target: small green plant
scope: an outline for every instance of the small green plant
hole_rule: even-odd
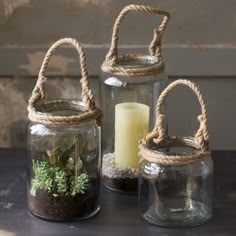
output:
[[[83,164],[79,157],[75,164],[73,154],[75,157],[75,151],[76,143],[80,139],[76,139],[72,146],[68,148],[63,151],[60,147],[55,148],[52,152],[47,152],[45,160],[41,161],[33,159],[32,162],[32,169],[35,177],[31,181],[31,195],[36,196],[38,190],[43,190],[53,194],[54,198],[60,195],[69,195],[74,196],[77,194],[84,194],[89,186],[89,176],[85,173],[81,173],[82,168]]]
[[[87,174],[84,173],[82,174],[76,178],[75,177],[71,177],[71,187],[70,191],[72,196],[74,196],[78,193],[80,193],[84,194],[88,187],[89,180]]]

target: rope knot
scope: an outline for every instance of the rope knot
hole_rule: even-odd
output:
[[[163,128],[161,127],[164,127],[165,119],[165,115],[161,114],[159,114],[157,118],[157,131],[158,135],[157,136],[153,138],[154,143],[158,144],[162,142],[164,140],[165,136],[165,132]]]
[[[161,37],[162,31],[159,30],[161,29],[157,29],[157,28],[153,30],[154,36],[152,41],[149,46],[149,51],[152,56],[162,57],[161,56]]]
[[[145,145],[152,140],[154,143],[158,144],[163,141],[165,137],[165,133],[162,128],[163,125],[165,120],[165,116],[162,114],[160,114],[157,119],[156,121],[156,125],[151,133],[147,134],[145,138],[140,141],[140,143],[143,143]]]
[[[200,125],[198,130],[196,134],[195,133],[195,137],[198,142],[201,146],[202,147],[204,148],[206,145],[208,141],[208,131],[206,136],[207,122],[206,118],[205,120],[202,114],[197,117],[197,118],[199,121]]]
[[[100,109],[96,108],[96,114],[97,112],[96,117],[96,122],[98,126],[102,126],[103,113]]]

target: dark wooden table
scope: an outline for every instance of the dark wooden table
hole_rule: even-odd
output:
[[[51,235],[62,236],[78,235],[85,236],[89,235],[104,236],[108,235],[111,236],[136,236],[140,235],[145,236],[151,235],[160,236],[236,236],[236,151],[213,151],[213,157],[215,166],[214,183],[214,215],[212,220],[204,225],[193,228],[179,229],[172,229],[153,226],[146,223],[139,217],[137,205],[137,196],[133,196],[118,194],[105,189],[102,192],[102,204],[100,212],[94,217],[90,219],[78,222],[66,223],[55,223],[43,221],[32,216],[28,213],[26,205],[26,177],[25,168],[26,152],[23,150],[0,149],[0,236],[11,236],[15,235],[30,236],[36,236],[40,235],[44,236]]]

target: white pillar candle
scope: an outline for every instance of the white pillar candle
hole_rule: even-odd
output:
[[[138,156],[138,146],[139,140],[143,138],[148,132],[149,128],[149,107],[146,105],[138,103],[120,103],[115,106],[115,161],[117,165],[124,167],[132,167],[137,168],[139,159]]]

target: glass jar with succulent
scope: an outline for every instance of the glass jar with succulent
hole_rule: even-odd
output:
[[[36,86],[29,101],[28,112],[29,110],[28,141],[28,159],[27,163],[28,187],[28,207],[31,213],[43,219],[58,221],[87,218],[97,213],[100,207],[100,129],[102,114],[100,110],[96,107],[92,91],[89,85],[84,52],[77,40],[69,38],[65,38],[58,41],[50,48],[46,55],[41,68]],[[49,60],[56,48],[65,44],[70,44],[76,48],[79,53],[80,57],[82,72],[81,85],[82,83],[82,94],[83,102],[68,100],[44,101],[45,94],[43,85],[46,80],[44,73],[47,67]]]

